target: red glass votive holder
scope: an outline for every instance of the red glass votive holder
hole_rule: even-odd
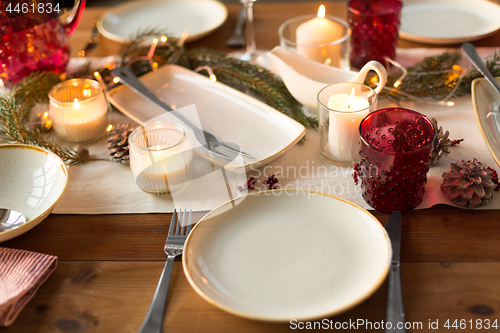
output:
[[[398,34],[402,4],[401,0],[349,0],[348,5],[348,20],[352,31],[351,36],[351,44],[350,65],[359,69],[369,61],[375,60],[385,65],[385,56],[395,60],[395,49],[397,44]]]
[[[361,182],[362,195],[366,202],[372,207],[383,212],[391,212],[395,210],[406,211],[413,209],[420,204],[423,198],[434,136],[434,128],[430,120],[425,116],[415,111],[402,108],[388,108],[375,111],[364,118],[360,125],[361,149],[361,161],[358,169]]]

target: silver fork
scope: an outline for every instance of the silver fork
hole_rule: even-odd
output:
[[[246,42],[245,38],[243,34],[243,28],[245,24],[245,9],[243,8],[238,12],[237,21],[234,32],[226,42],[226,46],[231,47],[240,47],[245,46]]]
[[[214,148],[220,147],[236,155],[240,153],[245,156],[254,159],[256,158],[252,155],[251,155],[220,141],[216,136],[205,130],[199,128],[173,109],[156,94],[139,80],[132,72],[122,67],[118,67],[111,70],[112,75],[119,78],[121,82],[146,99],[168,112],[174,114],[177,118],[194,131],[197,138],[202,144],[204,140],[207,144],[207,149],[214,155],[231,161],[234,160],[235,156],[232,157],[215,150]]]
[[[164,248],[167,258],[151,303],[146,316],[138,333],[160,333],[162,332],[170,280],[175,257],[181,255],[183,251],[185,241],[191,230],[192,224],[192,214],[191,210],[187,213],[180,210],[179,217],[177,221],[177,211],[174,210],[169,228],[169,232],[167,238]],[[188,221],[186,226],[186,214],[188,214]]]

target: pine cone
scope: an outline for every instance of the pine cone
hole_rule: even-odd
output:
[[[435,130],[435,134],[433,143],[433,147],[431,155],[431,164],[435,164],[442,156],[446,156],[450,153],[449,149],[452,145],[452,141],[448,139],[449,135],[449,131],[444,132],[442,127],[438,127],[437,120],[432,117],[431,122]]]
[[[477,161],[477,158],[470,161],[460,161],[450,164],[450,171],[442,174],[443,182],[441,189],[452,202],[460,206],[470,209],[485,204],[493,195],[493,190],[498,190],[498,177],[496,171]]]
[[[108,134],[108,152],[111,157],[113,161],[118,162],[125,164],[129,164],[129,150],[128,139],[133,129],[129,129],[130,124],[123,125],[119,124],[113,127],[113,131],[112,129]]]

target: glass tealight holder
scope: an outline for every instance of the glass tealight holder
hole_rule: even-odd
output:
[[[58,84],[51,89],[49,93],[49,114],[54,129],[57,134],[66,140],[72,142],[89,142],[97,140],[106,135],[106,128],[109,123],[108,114],[108,104],[102,87],[97,81],[86,79],[71,79]]]
[[[377,99],[377,95],[375,91],[369,87],[360,83],[348,82],[341,82],[328,85],[321,90],[318,94],[319,129],[320,135],[320,155],[326,161],[332,164],[342,166],[349,166],[354,164],[359,161],[359,151],[360,147],[359,130],[359,126],[363,118],[376,109]]]
[[[184,189],[188,184],[191,178],[193,162],[193,150],[189,142],[185,128],[180,125],[160,122],[146,124],[138,127],[132,132],[129,138],[130,163],[134,178],[139,188],[146,192],[156,194],[169,194]]]
[[[337,17],[326,15],[321,18],[314,15],[303,15],[285,21],[279,28],[280,46],[300,55],[305,58],[324,64],[348,70],[350,69],[349,59],[351,30],[347,22]],[[321,28],[326,24],[330,26],[331,33],[324,33],[318,34],[314,29]]]

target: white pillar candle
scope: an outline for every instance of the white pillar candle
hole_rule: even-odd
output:
[[[102,88],[97,81],[82,79],[73,79],[61,83],[52,88],[49,94],[50,104],[50,119],[57,134],[72,142],[80,142],[91,141],[103,137],[108,123],[108,105]]]
[[[359,155],[359,126],[362,119],[368,114],[370,105],[366,98],[354,95],[354,87],[350,95],[343,93],[332,95],[329,99],[328,104],[328,108],[335,111],[329,111],[328,145],[331,155],[337,159],[346,161],[351,160],[356,160]]]
[[[297,53],[302,56],[308,59],[323,63],[328,59],[334,63],[340,63],[341,53],[341,44],[328,45],[334,42],[341,39],[344,35],[343,27],[338,23],[326,18],[325,17],[325,8],[323,4],[319,8],[317,17],[303,23],[296,28],[296,35]]]

